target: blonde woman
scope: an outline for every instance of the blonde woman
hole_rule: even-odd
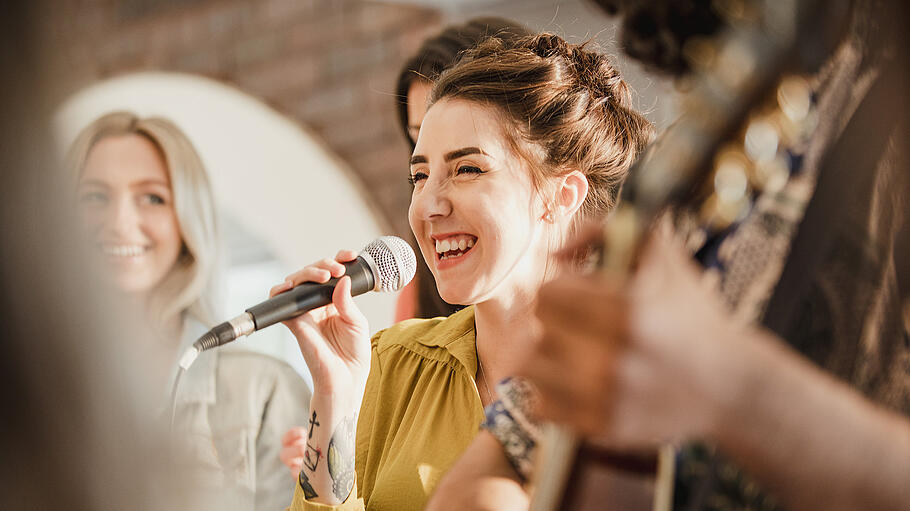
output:
[[[141,118],[131,113],[119,112],[106,115],[92,123],[76,138],[69,156],[77,183],[79,209],[90,240],[103,260],[115,290],[144,311],[149,327],[165,345],[175,372],[177,355],[212,324],[213,314],[210,290],[219,243],[212,194],[204,166],[189,140],[172,122],[161,118]],[[191,484],[200,491],[199,506],[227,509],[278,509],[287,505],[293,488],[279,459],[281,433],[293,425],[303,423],[310,390],[289,365],[264,355],[235,350],[220,350],[203,353],[182,379],[176,398],[176,432],[187,461]]]

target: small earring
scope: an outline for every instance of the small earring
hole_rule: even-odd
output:
[[[554,223],[554,217],[551,211],[547,210],[543,218],[544,221],[550,223]]]

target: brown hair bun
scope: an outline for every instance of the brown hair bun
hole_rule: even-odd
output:
[[[651,124],[639,113],[632,109],[629,89],[607,56],[588,49],[583,45],[570,44],[554,34],[540,34],[506,44],[494,37],[464,55],[458,63],[440,76],[431,95],[431,104],[449,97],[479,102],[497,109],[507,121],[506,133],[518,154],[531,162],[532,176],[539,189],[545,190],[548,179],[575,170],[581,171],[589,180],[589,191],[578,218],[601,218],[613,208],[629,168],[649,141],[653,131]]]

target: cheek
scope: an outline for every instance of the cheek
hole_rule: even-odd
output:
[[[434,255],[429,253],[430,249],[425,246],[425,241],[423,238],[423,231],[424,233],[423,223],[419,220],[419,216],[415,210],[414,203],[412,202],[408,211],[408,222],[417,244],[416,248],[418,252],[418,257],[422,257],[427,263],[432,256]]]
[[[106,215],[104,209],[95,207],[97,208],[84,207],[79,211],[81,222],[87,232],[92,233],[99,231],[106,221]]]
[[[163,209],[145,214],[144,221],[147,231],[157,244],[163,248],[174,250],[178,250],[182,243],[182,239],[175,213],[172,209]]]
[[[493,235],[497,237],[508,236],[516,231],[523,230],[528,221],[526,212],[528,208],[526,200],[504,191],[494,191],[490,193],[478,194],[466,194],[461,200],[461,208],[465,217],[469,217],[478,228],[488,231],[486,235]]]
[[[408,213],[408,219],[409,225],[412,231],[416,236],[418,233],[418,227],[417,216],[415,202],[412,194],[412,199],[409,204]]]

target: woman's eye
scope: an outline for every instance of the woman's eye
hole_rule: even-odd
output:
[[[144,194],[141,199],[143,204],[154,205],[162,205],[166,203],[165,199],[161,196],[153,193]]]
[[[98,205],[106,203],[108,197],[104,194],[99,192],[87,192],[80,195],[79,202],[86,205]]]
[[[457,168],[457,174],[482,174],[485,172],[478,167],[469,165],[462,165]]]
[[[416,183],[425,179],[429,176],[425,173],[421,172],[415,172],[408,177],[408,182],[412,185],[416,185]]]

